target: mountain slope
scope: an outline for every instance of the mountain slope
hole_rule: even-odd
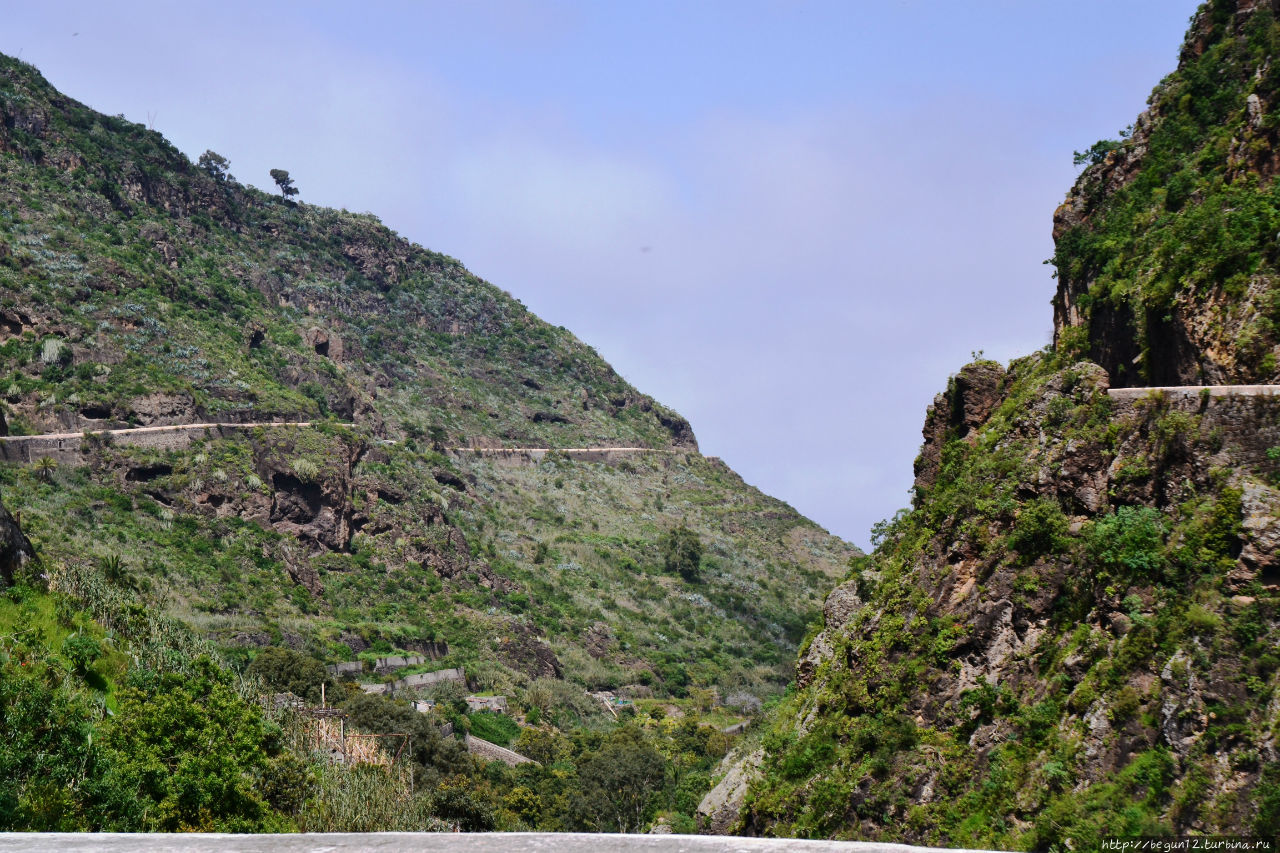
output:
[[[826,585],[843,571],[852,549],[699,453],[687,421],[627,384],[594,351],[447,257],[409,244],[369,216],[299,204],[242,186],[217,165],[195,166],[159,135],[124,120],[98,114],[53,90],[32,67],[0,57],[0,382],[5,430],[15,435],[189,423],[322,422],[318,428],[221,428],[195,441],[134,443],[91,437],[50,453],[59,471],[36,470],[40,446],[9,442],[18,465],[0,469],[6,499],[45,559],[90,565],[119,558],[145,598],[234,650],[284,643],[329,662],[372,650],[431,650],[435,667],[465,664],[477,685],[514,691],[539,676],[565,675],[597,689],[627,685],[680,694],[690,687],[774,693],[788,680],[792,655]],[[492,465],[450,447],[650,448],[597,461],[519,456]],[[693,530],[704,556],[686,577],[665,569],[658,542],[680,526]]]
[[[1101,143],[1055,219],[1058,279],[1055,347],[1009,365],[980,362],[963,367],[927,412],[912,509],[877,531],[877,547],[826,600],[823,627],[799,657],[798,690],[780,711],[737,826],[752,833],[913,841],[1005,849],[1095,849],[1104,836],[1221,833],[1274,835],[1280,827],[1280,776],[1276,741],[1280,627],[1280,398],[1229,388],[1173,393],[1122,390],[1148,384],[1275,381],[1274,236],[1280,223],[1270,119],[1277,3],[1217,1],[1206,4],[1194,18],[1177,71],[1161,83],[1128,139]]]

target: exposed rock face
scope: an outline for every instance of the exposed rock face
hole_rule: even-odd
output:
[[[563,674],[561,663],[551,649],[532,626],[522,622],[510,622],[505,629],[505,634],[497,645],[498,655],[503,662],[512,668],[528,675],[532,678],[561,678]]]
[[[131,413],[140,426],[153,426],[197,423],[203,420],[198,411],[194,401],[190,396],[179,394],[151,394],[133,400],[130,405]]]
[[[982,424],[1001,399],[1004,370],[1000,365],[990,362],[977,362],[966,366],[952,379],[946,392],[937,396],[928,411],[923,429],[924,445],[915,463],[916,487],[927,487],[936,479],[942,446],[953,435],[963,437]]]
[[[608,657],[615,642],[611,629],[602,622],[596,622],[587,632],[584,645],[588,654],[597,659],[602,659]]]
[[[7,584],[13,584],[16,573],[35,558],[35,552],[16,521],[4,505],[0,502],[0,578]]]
[[[343,360],[344,352],[343,343],[340,337],[334,333],[318,328],[310,328],[304,336],[305,343],[314,350],[316,354],[338,362]]]
[[[1211,384],[1264,382],[1276,379],[1279,339],[1274,328],[1280,268],[1270,250],[1273,228],[1251,228],[1243,222],[1253,204],[1270,205],[1264,198],[1280,166],[1280,126],[1271,111],[1280,105],[1280,76],[1269,55],[1253,54],[1248,46],[1267,33],[1280,6],[1271,0],[1231,3],[1214,1],[1199,10],[1183,45],[1178,70],[1157,87],[1126,140],[1094,157],[1053,217],[1058,287],[1054,302],[1055,345],[1068,345],[1104,367],[1116,386]],[[1223,231],[1205,230],[1201,216],[1226,224]],[[1231,135],[1229,144],[1220,145],[1224,127]]]
[[[763,750],[757,750],[745,756],[737,757],[733,755],[727,756],[721,765],[728,768],[723,777],[703,798],[697,809],[703,831],[718,835],[731,834],[740,816],[741,810],[752,779],[759,771],[759,767],[764,755]]]
[[[1231,579],[1235,587],[1243,589],[1256,579],[1268,585],[1280,584],[1280,496],[1275,489],[1249,481],[1243,485],[1242,498],[1244,543],[1240,553],[1240,571],[1233,572]]]
[[[834,589],[825,600],[823,609],[824,625],[823,629],[811,642],[809,647],[801,656],[797,664],[796,678],[798,686],[805,687],[812,681],[818,665],[833,653],[832,640],[864,604],[857,594],[857,581],[847,581]]]

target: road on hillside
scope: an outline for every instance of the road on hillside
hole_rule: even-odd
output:
[[[331,422],[215,422],[106,429],[86,429],[79,432],[69,432],[26,435],[0,436],[0,441],[18,442],[23,441],[79,439],[87,434],[96,435],[124,436],[159,433],[169,431],[192,431],[210,429],[246,429],[280,427],[305,428]],[[463,453],[469,452],[490,453],[566,453],[631,452],[670,453],[689,452],[679,449],[669,449],[627,446],[615,446],[575,448],[486,447],[447,447],[448,452]],[[334,423],[335,426],[353,427],[351,423]]]
[[[687,449],[675,448],[624,447],[603,446],[599,447],[575,448],[542,448],[520,447],[476,447],[451,447],[445,449],[451,452],[464,453],[468,452],[491,453],[566,453],[635,452],[668,453],[693,452]]]
[[[33,435],[0,436],[0,441],[53,440],[80,438],[87,434],[100,435],[122,436],[173,431],[227,428],[250,429],[260,427],[313,427],[319,422],[267,422],[245,423],[219,423],[215,422],[175,425],[167,425],[111,429],[86,429],[79,432],[56,433]],[[353,426],[350,424],[333,424],[339,426]]]

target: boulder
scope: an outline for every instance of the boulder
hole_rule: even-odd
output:
[[[759,749],[745,756],[729,755],[721,766],[727,768],[725,775],[703,798],[697,809],[699,821],[704,831],[711,834],[724,835],[729,833],[738,820],[750,783],[758,773],[764,753]]]

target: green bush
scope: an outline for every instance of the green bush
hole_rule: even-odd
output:
[[[327,685],[327,690],[332,691],[336,685],[319,662],[307,655],[287,648],[270,647],[261,650],[247,669],[248,674],[260,678],[267,687],[276,692],[290,692],[318,706],[321,698],[321,684]]]
[[[1085,535],[1087,552],[1099,571],[1099,580],[1149,581],[1158,579],[1166,564],[1163,549],[1166,526],[1159,511],[1150,507],[1120,507],[1116,512],[1098,519],[1089,526]]]
[[[682,525],[663,534],[660,538],[658,544],[664,568],[667,572],[680,574],[686,581],[693,582],[699,580],[703,548],[697,533]]]
[[[136,685],[122,692],[119,713],[103,728],[103,762],[108,769],[88,799],[95,814],[92,824],[107,829],[132,829],[146,831],[268,831],[285,827],[256,782],[273,769],[271,760],[283,752],[279,729],[264,719],[261,710],[245,701],[235,692],[231,677],[206,659],[197,662],[195,677],[137,672]]]
[[[1069,544],[1068,527],[1070,523],[1055,500],[1040,498],[1026,504],[1016,518],[1012,531],[1009,536],[1009,545],[1018,551],[1024,560],[1031,561],[1043,556],[1061,553]]]

